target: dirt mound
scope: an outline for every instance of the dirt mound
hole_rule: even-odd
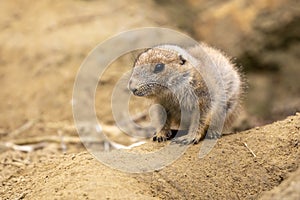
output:
[[[277,187],[276,187],[272,190],[270,192],[266,192],[261,198],[262,199],[269,199],[278,200],[285,199],[296,200],[300,199],[300,170],[298,167],[298,169],[296,172],[289,174],[289,178]]]
[[[285,120],[262,127],[258,127],[247,131],[222,137],[210,153],[202,159],[197,158],[201,144],[192,146],[187,150],[185,154],[171,165],[161,170],[150,173],[131,174],[118,171],[103,165],[86,152],[71,155],[57,156],[47,154],[36,162],[26,161],[26,154],[19,155],[19,158],[4,155],[5,160],[1,162],[1,169],[17,168],[17,172],[1,181],[2,188],[0,194],[4,199],[24,198],[29,199],[72,199],[76,198],[83,199],[97,199],[101,198],[114,199],[154,199],[158,198],[165,199],[257,199],[266,191],[270,190],[288,178],[290,172],[294,171],[299,167],[300,150],[299,146],[300,136],[299,131],[300,113]],[[293,194],[298,194],[297,187],[290,189],[288,184],[284,184],[280,188],[263,197],[267,199],[272,195],[276,195],[284,189],[289,191],[280,195],[288,197]],[[142,146],[143,150],[152,151],[158,148],[158,143],[148,142]],[[295,180],[299,180],[299,175],[297,171]]]

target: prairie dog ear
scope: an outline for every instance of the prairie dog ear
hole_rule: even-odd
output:
[[[183,58],[181,54],[180,56],[179,54],[180,64],[183,65],[186,63],[186,59]]]

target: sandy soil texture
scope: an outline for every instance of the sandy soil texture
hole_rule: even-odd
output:
[[[133,174],[121,172],[110,168],[100,163],[87,152],[77,153],[72,155],[56,156],[39,150],[34,154],[41,154],[38,160],[34,160],[35,155],[28,155],[9,151],[1,155],[1,167],[2,187],[0,194],[3,199],[25,198],[30,199],[68,199],[72,198],[87,199],[97,199],[101,198],[114,199],[257,199],[267,191],[283,183],[279,188],[263,196],[263,199],[270,199],[279,190],[282,198],[295,199],[299,197],[298,183],[299,177],[294,178],[289,176],[296,176],[299,172],[291,173],[299,167],[300,150],[299,145],[300,138],[299,131],[300,114],[290,117],[285,120],[239,133],[225,136],[218,140],[217,144],[207,156],[201,159],[197,157],[201,143],[190,147],[183,156],[171,165],[161,170],[150,173]],[[162,145],[152,142],[148,142],[142,146],[143,151],[153,151]],[[138,165],[143,163],[135,163]]]
[[[299,169],[300,153],[299,143],[300,139],[299,62],[299,21],[298,2],[294,0],[263,0],[253,1],[253,5],[244,0],[212,1],[186,0],[179,4],[174,0],[158,1],[154,0],[144,1],[134,0],[128,1],[54,0],[27,1],[19,0],[2,1],[0,8],[0,101],[0,200],[13,199],[295,199],[299,199],[300,173]],[[227,52],[244,67],[249,86],[245,100],[245,112],[239,116],[240,126],[235,130],[244,130],[234,134],[226,135],[217,141],[216,147],[205,157],[199,160],[198,153],[202,143],[192,146],[177,160],[171,165],[154,172],[135,174],[120,172],[102,164],[86,151],[79,138],[74,125],[72,110],[72,90],[77,71],[88,54],[96,45],[117,33],[130,29],[147,26],[169,27],[216,46]],[[125,55],[112,64],[99,82],[96,94],[96,108],[97,116],[106,127],[106,134],[115,141],[126,145],[133,142],[130,138],[120,134],[114,123],[111,110],[111,91],[122,74],[131,69],[133,60],[132,55]],[[153,152],[166,145],[148,141],[140,146],[129,151]],[[143,102],[133,98],[130,104],[132,115],[141,113],[145,107]],[[143,167],[143,163],[136,163],[137,166]]]

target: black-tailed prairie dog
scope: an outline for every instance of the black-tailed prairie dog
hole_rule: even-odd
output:
[[[176,141],[184,144],[191,143],[197,143],[206,136],[206,138],[220,138],[223,127],[228,127],[232,122],[239,107],[243,89],[241,75],[231,60],[220,51],[202,43],[196,46],[187,48],[180,47],[176,45],[160,45],[146,50],[137,57],[134,66],[129,82],[128,86],[134,95],[144,97],[151,99],[154,104],[159,104],[164,107],[165,113],[158,109],[155,119],[158,123],[163,123],[153,136],[153,140],[159,142],[168,140],[171,136],[171,126],[176,126],[182,129],[187,129],[190,137],[184,137],[176,138]]]

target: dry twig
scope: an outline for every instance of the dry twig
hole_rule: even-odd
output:
[[[8,148],[10,148],[14,150],[25,152],[31,152],[38,149],[44,148],[46,145],[47,144],[42,142],[40,143],[29,145],[18,145],[10,142],[7,142],[3,144]]]
[[[245,147],[249,150],[254,157],[256,157],[256,154],[250,149],[246,143],[243,143]]]

